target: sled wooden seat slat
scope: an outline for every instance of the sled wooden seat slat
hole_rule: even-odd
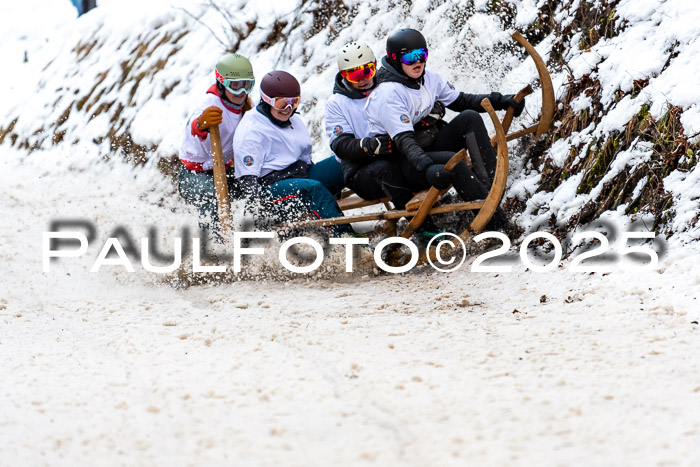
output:
[[[415,216],[418,211],[398,210],[391,210],[386,212],[362,214],[351,216],[337,217],[333,218],[308,220],[285,225],[282,227],[317,227],[347,224],[358,222],[370,221],[393,220],[397,220],[403,217],[409,218]],[[480,210],[484,204],[484,200],[476,200],[478,201],[463,202],[447,204],[434,207],[428,211],[428,215],[467,210]]]
[[[344,211],[369,206],[376,204],[389,202],[389,198],[384,198],[372,200],[366,200],[356,195],[350,195],[339,200],[338,204],[341,210]]]
[[[406,205],[406,210],[411,211],[418,210],[425,200],[430,192],[430,190],[426,189],[414,194],[414,196]]]

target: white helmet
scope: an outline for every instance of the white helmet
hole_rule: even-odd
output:
[[[342,48],[338,57],[338,67],[340,71],[351,69],[372,62],[376,62],[376,58],[371,48],[366,43],[350,42]]]

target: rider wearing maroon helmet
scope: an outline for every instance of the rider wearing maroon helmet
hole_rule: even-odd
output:
[[[332,156],[314,165],[311,157],[312,143],[309,133],[302,119],[295,114],[300,102],[300,85],[295,77],[285,71],[272,71],[263,77],[260,88],[261,100],[255,109],[244,116],[235,135],[233,143],[235,151],[234,157],[236,174],[249,205],[257,205],[262,208],[258,214],[263,217],[274,213],[284,221],[294,219],[308,212],[317,218],[342,217],[342,213],[333,194],[344,187],[336,181],[343,176],[338,163]],[[330,228],[336,234],[351,233],[352,229],[347,224]]]

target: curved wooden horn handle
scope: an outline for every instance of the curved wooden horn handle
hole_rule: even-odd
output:
[[[555,101],[551,77],[542,58],[531,44],[524,38],[520,32],[516,31],[512,34],[512,38],[525,48],[528,53],[532,58],[535,64],[540,79],[542,90],[542,106],[540,120],[537,126],[536,133],[536,137],[539,137],[547,131],[552,123],[554,111],[554,103]]]
[[[506,134],[507,135],[509,130],[514,116],[514,108],[510,106],[507,110],[502,122],[503,129]],[[514,100],[519,103],[528,95],[532,94],[533,92],[531,85],[527,85],[527,86],[523,88],[514,96]],[[491,145],[495,146],[497,137],[498,136],[494,134],[491,139]],[[507,140],[509,140],[507,136]]]
[[[505,189],[508,173],[508,151],[504,129],[489,100],[485,99],[481,101],[482,107],[487,111],[492,121],[496,131],[497,151],[497,162],[495,176],[488,195],[483,204],[478,214],[472,222],[471,227],[472,232],[477,233],[481,232],[487,225],[500,203]],[[466,240],[469,235],[466,232],[461,235],[462,240]]]
[[[506,112],[502,124],[504,131],[507,134],[510,128],[514,114],[514,107],[509,107]],[[522,89],[514,96],[514,100],[519,103],[528,95],[533,93],[532,85],[528,85]]]

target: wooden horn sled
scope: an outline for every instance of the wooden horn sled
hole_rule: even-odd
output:
[[[390,236],[397,236],[397,221],[404,217],[410,220],[399,236],[408,238],[415,233],[429,215],[468,210],[478,212],[467,228],[458,235],[464,242],[471,236],[482,232],[493,216],[505,191],[508,174],[508,151],[507,142],[532,133],[538,138],[549,130],[552,122],[554,110],[554,94],[550,75],[543,60],[533,47],[517,30],[512,36],[514,40],[524,47],[535,63],[541,84],[542,106],[539,122],[531,126],[508,134],[515,111],[512,107],[508,109],[502,121],[499,120],[489,100],[485,98],[481,103],[491,119],[496,132],[491,141],[496,150],[497,164],[494,179],[487,197],[483,200],[435,205],[449,189],[439,190],[433,187],[415,194],[404,210],[392,209],[388,198],[373,200],[364,200],[346,189],[338,203],[344,213],[360,208],[375,205],[384,205],[388,210],[372,213],[349,215],[342,217],[301,221],[284,226],[295,228],[328,226],[368,221],[382,221],[382,229]],[[444,167],[450,171],[461,161],[470,161],[467,149],[462,149],[453,156]],[[519,102],[534,91],[529,84],[515,95],[515,100]],[[435,251],[421,253],[418,264],[435,259]]]

